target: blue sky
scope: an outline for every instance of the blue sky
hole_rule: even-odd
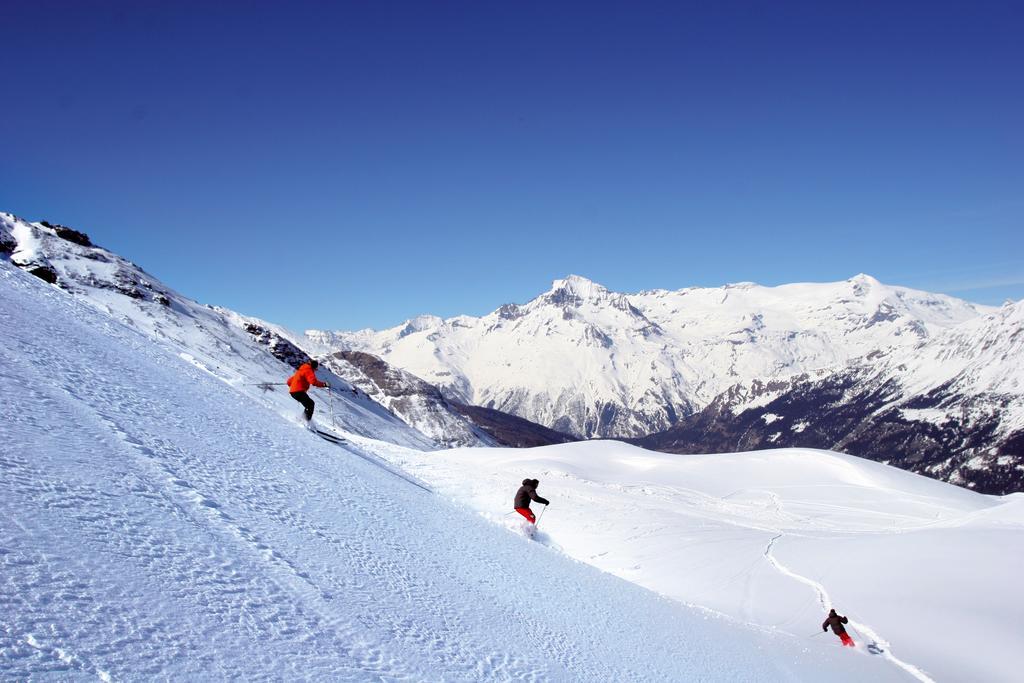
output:
[[[882,280],[991,303],[1024,296],[1024,14],[1021,3],[796,3],[166,2],[31,1],[2,3],[0,210],[72,225],[191,297],[300,329],[385,327],[416,314],[483,314],[506,302],[525,302],[568,273],[582,274],[619,291],[756,281],[763,284],[839,280],[864,271]]]

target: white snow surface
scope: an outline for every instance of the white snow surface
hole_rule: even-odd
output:
[[[583,508],[571,514],[565,495],[544,521],[549,543],[530,541],[467,510],[462,503],[479,504],[485,481],[508,494],[509,479],[538,468],[530,459],[556,450],[517,455],[508,451],[458,452],[467,469],[460,483],[439,481],[463,502],[430,493],[372,462],[374,453],[441,465],[443,458],[351,434],[348,448],[325,442],[293,423],[294,406],[247,391],[166,338],[157,340],[0,260],[0,562],[0,678],[16,680],[447,680],[556,681],[807,680],[827,672],[831,681],[911,680],[911,674],[882,657],[856,656],[826,637],[809,638],[821,615],[808,607],[808,629],[763,628],[760,590],[749,590],[748,615],[737,619],[657,595],[634,576],[629,581],[565,557],[554,545],[576,554],[580,549],[565,531],[578,528],[585,538],[628,519],[630,510]],[[562,480],[602,491],[587,480],[613,475],[597,459],[592,472],[566,472]],[[510,460],[499,481],[487,470],[501,456]],[[588,451],[567,449],[571,461]],[[612,553],[621,563],[629,545]]]
[[[614,441],[593,441],[525,450],[457,449],[427,455],[394,447],[388,457],[440,491],[477,509],[483,517],[499,522],[511,505],[511,497],[523,478],[540,478],[539,494],[551,501],[538,526],[565,554],[681,602],[702,607],[795,639],[813,637],[831,606],[849,617],[859,652],[872,642],[885,651],[879,658],[923,681],[1016,681],[1024,664],[1019,624],[1024,614],[1024,593],[1019,589],[1020,558],[1024,556],[1024,493],[1003,497],[986,496],[867,460],[827,451],[788,449],[724,455],[674,455],[651,452]],[[815,645],[832,645],[834,635],[814,637]]]
[[[837,283],[803,283],[769,287],[746,283],[721,287],[618,293],[576,275],[554,281],[550,289],[524,305],[508,304],[483,317],[460,316],[446,320],[424,315],[384,331],[337,332],[307,331],[307,338],[326,352],[338,347],[367,351],[442,388],[465,402],[500,409],[551,427],[587,436],[639,436],[669,428],[676,420],[671,411],[699,410],[732,385],[755,378],[764,382],[843,366],[846,362],[875,352],[913,348],[936,335],[994,310],[947,296],[887,285],[865,274]]]

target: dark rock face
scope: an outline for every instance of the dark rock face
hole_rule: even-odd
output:
[[[523,317],[524,313],[522,312],[521,307],[515,304],[504,304],[498,310],[498,316],[503,319],[508,320],[514,320]]]
[[[547,302],[554,306],[566,308],[575,307],[580,307],[583,303],[583,299],[576,293],[567,288],[560,288],[552,291],[546,298]]]
[[[584,340],[589,344],[606,348],[610,348],[614,346],[614,340],[604,332],[597,327],[593,325],[588,324],[585,330]]]
[[[735,412],[730,408],[739,402],[728,391],[702,411],[682,419],[677,427],[633,441],[639,445],[664,452],[685,453],[724,453],[772,448],[797,447],[828,449],[862,457],[883,459],[888,464],[985,493],[1004,494],[1024,490],[1024,430],[999,436],[997,413],[1012,398],[995,396],[965,397],[946,386],[902,402],[895,381],[873,378],[866,370],[851,371],[816,381],[804,376],[793,381],[763,385],[758,389],[780,394],[765,405]],[[918,410],[948,416],[930,421],[910,418]]]
[[[52,224],[44,220],[40,224],[53,230],[60,238],[85,247],[91,247],[95,246],[85,233],[75,230],[69,227],[58,224]]]
[[[8,255],[13,253],[17,247],[17,242],[10,236],[4,232],[0,232],[0,254],[4,255]]]
[[[310,356],[286,339],[275,333],[255,323],[247,323],[242,327],[259,343],[267,347],[270,352],[274,357],[291,366],[296,368],[310,360]]]
[[[47,265],[28,265],[23,268],[31,274],[41,279],[50,284],[56,284],[58,280],[58,276],[55,270],[51,267]]]
[[[526,448],[579,441],[578,437],[551,429],[525,419],[493,409],[451,402],[451,406],[493,437],[501,446],[517,448]]]

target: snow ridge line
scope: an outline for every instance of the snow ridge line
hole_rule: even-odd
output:
[[[775,542],[784,536],[785,532],[780,532],[767,543],[764,555],[774,568],[782,574],[810,587],[816,592],[820,604],[823,610],[828,610],[832,602],[825,587],[820,583],[791,570],[780,562],[772,552]],[[872,641],[884,645],[885,650],[882,654],[886,659],[902,669],[923,683],[935,683],[935,681],[919,668],[894,656],[891,651],[890,643],[881,637],[868,625],[851,620],[850,625],[868,635]]]

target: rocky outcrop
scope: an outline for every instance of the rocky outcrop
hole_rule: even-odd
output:
[[[57,236],[63,239],[82,246],[89,247],[95,246],[90,239],[85,233],[75,230],[69,227],[58,224],[52,224],[44,220],[39,224],[53,230]]]
[[[46,282],[50,284],[57,284],[59,278],[55,269],[49,264],[24,263],[19,265],[22,269]]]
[[[266,347],[274,357],[292,367],[297,368],[311,359],[309,355],[290,341],[278,334],[254,322],[243,322],[243,329],[251,335],[256,342]]]
[[[0,255],[8,256],[14,252],[17,247],[17,242],[10,233],[2,230],[0,230]]]
[[[87,286],[96,289],[104,289],[114,291],[138,301],[151,301],[164,306],[170,306],[171,301],[168,293],[149,279],[142,277],[139,271],[119,266],[112,275],[99,276],[91,273],[73,276],[66,284],[70,288],[75,284]],[[101,256],[90,255],[90,260],[96,260],[102,262],[108,262]]]
[[[45,221],[33,224],[7,214],[1,217],[4,229],[0,231],[0,250],[8,250],[15,265],[47,282],[79,294],[92,289],[113,291],[138,301],[151,301],[167,307],[171,304],[170,292],[145,275],[144,271],[128,261],[95,246],[87,235],[70,227]],[[95,269],[81,265],[87,262],[104,265]],[[22,242],[13,234],[16,225]]]

